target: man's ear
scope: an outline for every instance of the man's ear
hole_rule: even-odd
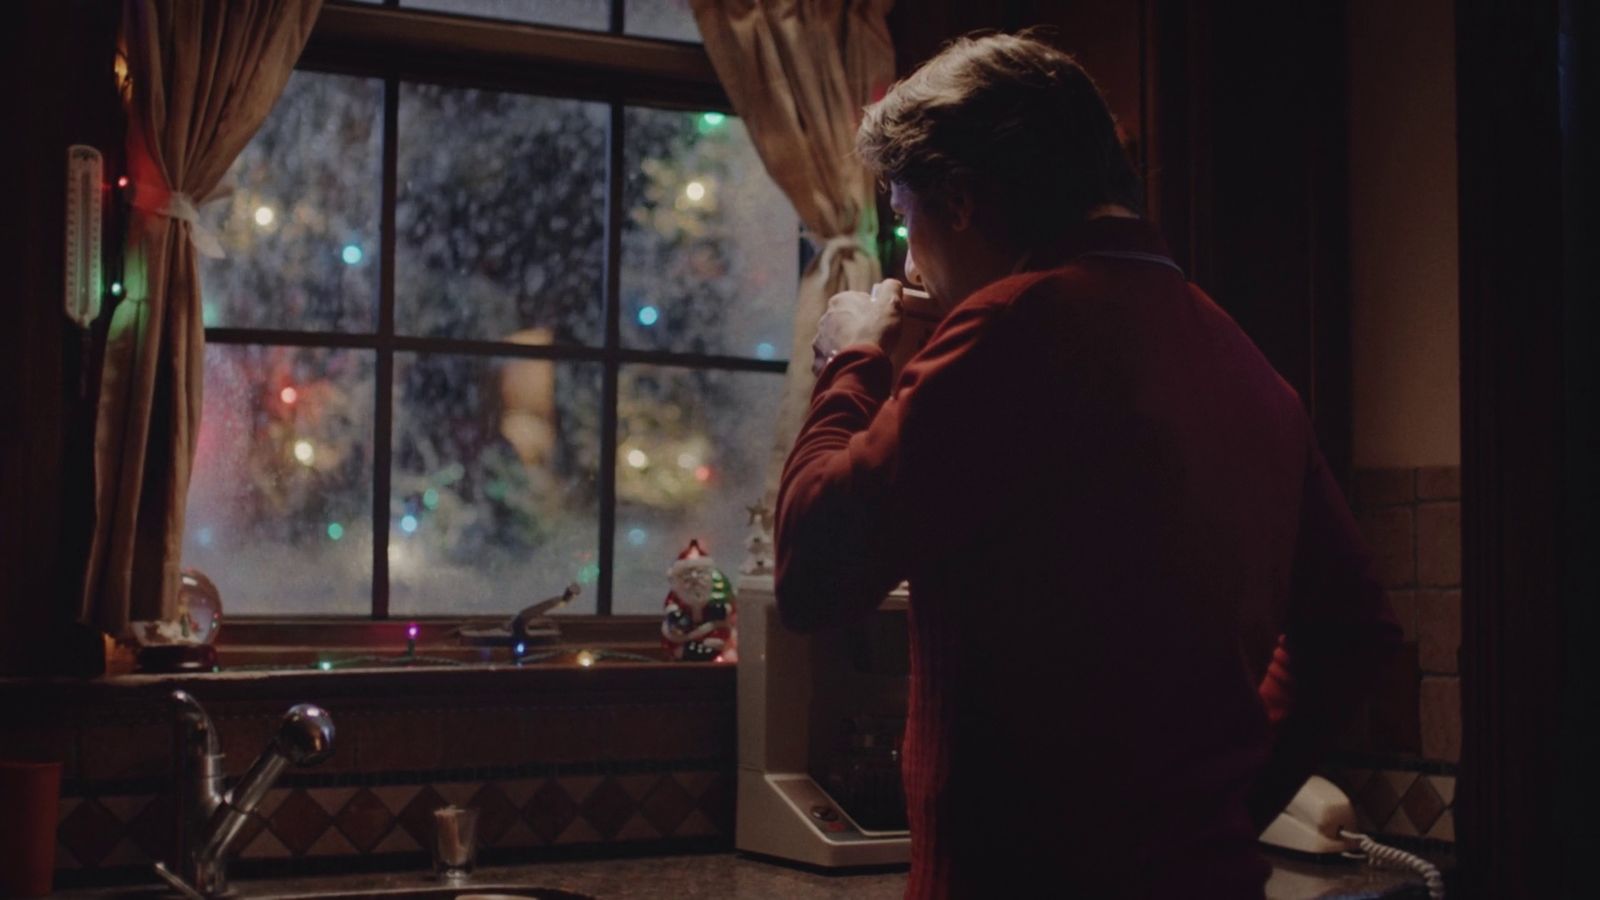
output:
[[[966,231],[974,227],[976,212],[976,195],[973,182],[968,178],[956,176],[950,179],[941,191],[946,221],[952,231],[957,232]]]

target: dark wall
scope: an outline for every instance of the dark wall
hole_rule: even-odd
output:
[[[1151,0],[1147,22],[1147,153],[1151,212],[1195,282],[1227,309],[1296,389],[1312,413],[1324,451],[1337,472],[1347,473],[1350,459],[1350,304],[1348,287],[1347,98],[1344,6],[1336,2],[1242,0],[1227,4],[1197,0]]]
[[[1458,0],[1456,7],[1463,412],[1463,730],[1460,835],[1463,882],[1482,898],[1578,897],[1592,894],[1587,862],[1595,826],[1591,803],[1597,748],[1594,715],[1596,608],[1596,393],[1593,145],[1596,18],[1594,4],[1570,0]]]
[[[1569,898],[1581,895],[1579,866],[1570,864],[1592,852],[1599,827],[1584,797],[1595,796],[1600,745],[1596,683],[1600,674],[1589,641],[1600,635],[1600,568],[1584,562],[1600,544],[1600,466],[1600,417],[1596,413],[1596,398],[1600,396],[1600,364],[1593,346],[1600,329],[1600,288],[1588,260],[1600,240],[1600,198],[1594,162],[1600,155],[1596,140],[1596,112],[1600,104],[1600,7],[1584,0],[1567,0],[1563,6],[1559,52],[1563,157],[1563,431],[1563,465],[1560,477],[1565,488],[1561,526],[1565,531],[1562,597],[1563,670],[1558,743],[1561,749],[1555,824],[1562,841],[1553,851],[1570,863],[1561,888]]]
[[[0,673],[94,670],[99,639],[71,627],[88,535],[89,465],[95,372],[85,368],[90,340],[62,314],[66,147],[79,142],[99,148],[112,172],[120,159],[117,100],[112,71],[118,3],[30,1],[8,6],[3,50],[4,83],[20,87],[0,95],[0,120],[13,140],[12,164],[0,168],[0,195],[8,199],[0,245],[0,271],[7,273],[5,302],[0,304],[0,380],[0,501]]]

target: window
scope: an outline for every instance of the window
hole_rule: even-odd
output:
[[[800,265],[798,219],[765,171],[705,65],[684,0],[629,0],[622,11],[588,0],[408,0],[435,13],[329,3],[306,55],[269,118],[230,171],[231,194],[202,210],[228,255],[200,266],[207,338],[205,404],[187,516],[184,561],[209,573],[233,614],[363,616],[509,614],[578,580],[586,589],[575,612],[657,613],[666,592],[665,569],[690,538],[699,538],[731,573],[743,559],[747,505],[760,497],[782,383]],[[511,16],[545,24],[486,24],[464,16]]]
[[[480,16],[501,20],[519,21],[591,30],[607,30],[611,22],[612,4],[604,0],[400,0],[402,6]],[[624,34],[699,43],[700,38],[687,0],[627,0],[624,4]]]

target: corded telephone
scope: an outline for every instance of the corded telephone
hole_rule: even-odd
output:
[[[1341,837],[1341,832],[1356,832],[1356,818],[1350,802],[1340,789],[1321,776],[1312,776],[1279,815],[1260,835],[1260,840],[1269,845],[1297,852],[1320,855],[1341,854],[1351,850],[1350,842]]]
[[[1412,869],[1423,877],[1432,900],[1442,900],[1444,894],[1442,878],[1437,868],[1414,854],[1378,843],[1358,831],[1353,807],[1340,789],[1321,776],[1312,776],[1301,788],[1285,809],[1262,833],[1259,839],[1270,846],[1306,854],[1323,855],[1337,854],[1349,858],[1364,860],[1372,865]]]

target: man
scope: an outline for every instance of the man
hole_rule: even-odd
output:
[[[814,344],[820,369],[811,409],[784,472],[777,510],[777,599],[785,623],[802,631],[843,623],[872,609],[901,578],[911,582],[912,673],[903,765],[914,852],[907,896],[1261,897],[1268,869],[1255,838],[1311,772],[1338,722],[1400,639],[1384,594],[1298,398],[1229,317],[1183,277],[1152,228],[1137,217],[1139,185],[1096,87],[1070,58],[1029,37],[1001,35],[957,41],[868,109],[857,140],[860,157],[887,184],[908,232],[907,280],[925,286],[943,319],[920,352],[908,351],[901,284],[833,297]]]

